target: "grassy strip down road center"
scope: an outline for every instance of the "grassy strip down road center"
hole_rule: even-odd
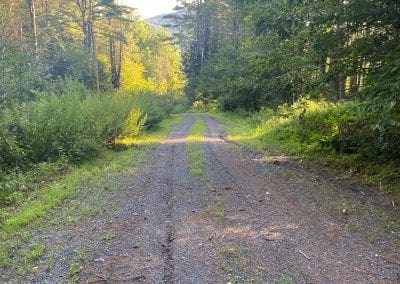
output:
[[[190,166],[191,173],[196,176],[200,176],[203,175],[203,166],[205,162],[205,158],[203,146],[203,142],[205,141],[206,126],[202,118],[197,118],[187,138],[186,149],[186,157]]]

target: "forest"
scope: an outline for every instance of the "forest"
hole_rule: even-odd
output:
[[[400,210],[400,0],[177,0],[173,12],[145,19],[133,5],[141,1],[93,0],[0,0],[0,282],[9,283],[373,283],[397,283],[399,279]]]
[[[49,163],[75,163],[86,160],[97,155],[101,149],[112,147],[116,138],[122,135],[137,135],[142,128],[148,128],[156,124],[172,110],[176,102],[182,99],[185,82],[180,51],[171,41],[171,36],[164,30],[155,28],[135,14],[133,8],[122,6],[112,0],[34,1],[7,1],[0,2],[0,154],[0,186],[0,201],[5,203],[21,184],[14,182],[15,176]]]
[[[295,156],[310,157],[366,174],[395,188],[398,184],[400,154],[400,104],[398,95],[400,87],[400,3],[395,0],[310,1],[292,0],[279,1],[223,0],[177,1],[176,13],[165,16],[174,24],[159,29],[135,14],[134,9],[112,0],[28,1],[7,0],[0,4],[0,67],[0,145],[1,187],[0,198],[4,203],[14,191],[13,176],[33,169],[43,163],[77,163],[97,155],[101,149],[113,147],[118,137],[137,135],[142,128],[151,128],[173,111],[220,111],[237,113],[227,121],[241,120],[248,128],[244,136],[253,137],[262,144],[271,145]]]
[[[183,16],[177,17],[178,26],[183,28],[177,33],[186,48],[184,56],[188,83],[186,95],[194,110],[218,109],[241,114],[242,126],[248,121],[249,129],[240,133],[261,140],[260,147],[272,145],[301,158],[309,157],[341,167],[353,172],[360,172],[388,184],[392,188],[399,188],[400,136],[400,2],[395,0],[284,0],[253,1],[249,0],[228,1],[201,0],[197,1],[182,1]]]

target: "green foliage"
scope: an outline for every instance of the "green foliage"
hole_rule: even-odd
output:
[[[9,141],[13,141],[15,148],[3,144],[3,148],[8,150],[4,156],[2,155],[0,163],[3,167],[12,166],[21,168],[30,163],[36,163],[53,160],[62,157],[66,157],[72,161],[79,161],[94,155],[102,144],[108,142],[121,133],[125,119],[132,105],[126,104],[126,101],[110,96],[108,98],[104,95],[96,96],[87,96],[83,99],[81,94],[72,94],[68,96],[51,95],[41,95],[38,100],[24,104],[14,104],[6,113],[6,124],[5,129],[9,130],[4,134]]]
[[[399,126],[392,125],[386,121],[382,121],[380,113],[371,111],[369,105],[357,102],[339,103],[319,102],[303,99],[290,106],[286,105],[279,107],[276,111],[265,110],[253,115],[253,120],[259,123],[256,133],[265,142],[274,144],[293,154],[302,155],[307,153],[328,152],[332,151],[337,154],[344,155],[352,154],[363,160],[371,160],[378,159],[396,162],[400,161],[399,151],[400,141],[395,136],[400,130]]]
[[[388,180],[398,174],[397,168],[400,162],[400,82],[400,24],[399,20],[400,2],[391,0],[366,1],[362,0],[337,1],[325,0],[298,1],[284,0],[253,1],[181,1],[188,16],[184,20],[190,48],[186,53],[185,63],[189,81],[187,91],[188,101],[196,108],[204,108],[206,101],[217,100],[221,110],[245,113],[258,112],[248,118],[256,130],[248,137],[239,138],[257,146],[271,144],[298,156],[324,156],[328,159],[347,161],[341,165],[365,169],[370,168],[366,162],[378,162],[389,165],[392,170],[379,170]],[[235,124],[235,128],[247,133],[245,128]]]
[[[41,5],[29,6],[30,1],[8,1],[0,5],[0,16],[3,20],[0,24],[0,108],[11,103],[28,101],[36,98],[37,93],[60,90],[64,81],[72,80],[81,84],[90,90],[107,91],[113,88],[133,92],[145,91],[173,97],[182,97],[185,81],[180,50],[170,39],[170,34],[162,28],[154,28],[151,24],[134,13],[133,9],[119,4],[114,0],[94,0],[90,2],[80,0],[63,2],[55,1]]]
[[[0,264],[1,268],[12,267],[16,272],[19,268],[21,273],[26,273],[43,254],[45,247],[41,243],[33,242],[29,234],[35,232],[41,225],[41,220],[63,201],[63,206],[69,213],[74,211],[71,207],[71,200],[66,200],[73,194],[73,201],[77,207],[82,209],[81,213],[85,215],[86,202],[82,208],[82,199],[89,194],[94,199],[91,210],[95,213],[99,205],[95,198],[102,190],[108,190],[104,185],[110,182],[110,176],[120,176],[122,172],[129,175],[136,172],[140,164],[144,162],[151,151],[170,131],[172,127],[182,121],[181,117],[175,116],[163,121],[159,129],[148,131],[135,139],[138,146],[122,152],[108,151],[103,151],[100,157],[87,162],[72,169],[66,174],[54,176],[54,172],[48,172],[45,176],[45,171],[51,168],[50,163],[37,170],[37,175],[41,174],[41,178],[34,181],[40,185],[41,190],[24,194],[24,198],[21,204],[13,204],[0,210]],[[65,222],[64,217],[55,214],[52,218],[51,222]],[[79,267],[76,263],[80,261],[76,257],[71,264],[77,269],[70,269],[78,272]],[[125,182],[118,178],[118,182],[125,187]],[[34,189],[34,184],[25,184],[29,188]],[[49,182],[43,185],[43,179]],[[33,171],[27,175],[33,176]],[[76,220],[75,216],[70,220]],[[90,193],[87,188],[91,188]],[[25,243],[30,244],[25,247]],[[78,275],[76,272],[71,274]]]
[[[122,94],[95,94],[78,92],[73,89],[68,95],[45,94],[39,94],[37,100],[20,104],[15,103],[3,112],[0,119],[1,126],[1,132],[0,148],[2,152],[0,159],[0,165],[3,172],[12,169],[28,169],[32,164],[54,161],[64,158],[73,162],[78,162],[96,155],[102,147],[112,145],[117,137],[123,134],[136,136],[144,126],[148,128],[155,125],[168,115],[172,107],[167,102],[167,98],[148,94],[144,95]]]
[[[400,125],[392,123],[390,116],[381,109],[376,107],[376,103],[362,103],[354,101],[336,103],[324,101],[318,101],[307,99],[303,99],[292,105],[283,105],[275,109],[265,108],[256,113],[241,115],[217,115],[227,122],[232,131],[231,139],[258,149],[263,150],[269,147],[276,148],[297,157],[325,162],[348,169],[352,173],[358,172],[367,175],[369,180],[373,182],[382,182],[392,190],[400,189],[400,181],[398,177],[400,172],[400,140],[398,134],[400,130]]]
[[[142,111],[140,109],[134,108],[129,114],[126,120],[125,126],[124,128],[123,135],[129,137],[135,137],[138,135],[145,124],[147,120],[147,114],[144,115]]]
[[[43,254],[46,248],[44,244],[33,244],[31,248],[23,250],[22,253],[22,254],[24,257],[24,263],[25,265],[35,261],[39,259]]]
[[[73,259],[71,263],[69,269],[70,283],[78,283],[80,273],[83,268],[83,263],[86,257],[86,254],[84,250],[80,249],[79,249],[75,251],[75,254]]]
[[[94,89],[96,83],[91,67],[91,56],[90,51],[79,45],[68,43],[64,46],[59,43],[50,42],[47,47],[46,56],[42,59],[48,67],[48,71],[50,76],[48,84],[52,84],[54,80],[57,82],[71,78],[82,83],[85,86]],[[104,67],[101,62],[97,62],[100,64],[100,75],[103,82],[101,88],[104,89],[108,88],[109,81],[104,73]]]
[[[40,90],[45,87],[45,83],[42,79],[44,69],[42,65],[35,64],[31,61],[32,55],[30,52],[22,52],[14,46],[10,46],[9,48],[3,50],[1,54],[0,63],[0,109],[2,105],[8,105],[16,101],[29,100],[35,97],[35,90]]]
[[[366,1],[360,0],[344,1],[290,1],[273,0],[269,1],[210,1],[204,2],[182,1],[191,21],[191,48],[186,58],[186,67],[189,76],[188,99],[192,102],[199,100],[198,93],[207,99],[218,99],[221,109],[231,111],[236,109],[257,110],[264,106],[270,107],[286,103],[291,104],[305,96],[332,101],[340,99],[359,99],[366,102],[369,98],[378,98],[377,103],[384,103],[387,107],[394,101],[398,102],[399,57],[400,27],[398,20],[399,2],[388,0]]]
[[[165,96],[156,95],[146,92],[137,94],[127,92],[128,96],[131,96],[134,104],[136,106],[147,116],[146,121],[144,125],[145,128],[151,128],[155,126],[171,113],[174,107],[173,101],[171,97]]]
[[[22,174],[18,177],[21,184],[24,180],[26,187],[32,190],[24,194],[24,198],[21,204],[8,204],[13,206],[0,208],[0,267],[11,267],[16,270],[22,267],[21,262],[35,262],[41,255],[45,248],[40,242],[24,247],[25,243],[31,243],[30,233],[35,232],[41,224],[40,220],[43,218],[64,201],[63,206],[69,213],[74,210],[70,207],[72,202],[80,209],[82,214],[88,214],[86,210],[86,204],[82,205],[82,199],[89,194],[93,200],[91,211],[95,213],[99,205],[96,197],[102,190],[109,190],[104,185],[110,183],[110,177],[135,173],[143,162],[147,159],[148,155],[160,141],[164,139],[174,126],[182,121],[181,116],[174,116],[161,122],[161,127],[156,130],[147,131],[134,140],[136,146],[122,152],[117,152],[108,150],[102,152],[100,157],[91,160],[73,168],[67,173],[60,174],[54,170],[46,173],[46,171],[51,169],[51,164],[47,164],[36,170],[24,175],[29,176],[24,179]],[[54,222],[65,222],[64,217],[56,215],[51,218]],[[126,186],[124,179],[116,179],[121,186]],[[40,185],[41,190],[33,191],[35,187],[34,183]],[[28,184],[30,177],[34,174],[37,178]],[[43,184],[43,179],[48,182]],[[74,268],[79,268],[76,263]],[[72,195],[72,199],[66,200]],[[90,193],[87,188],[91,188]]]
[[[218,101],[205,98],[200,98],[192,103],[191,111],[198,112],[216,111],[219,107]]]

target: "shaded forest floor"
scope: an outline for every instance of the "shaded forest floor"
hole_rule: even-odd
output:
[[[400,281],[400,212],[386,196],[354,182],[337,179],[336,175],[327,171],[310,169],[286,156],[275,154],[264,155],[244,149],[225,140],[226,132],[218,121],[207,115],[185,115],[183,120],[159,146],[150,149],[137,162],[125,164],[125,168],[98,178],[99,182],[85,185],[41,221],[26,227],[24,238],[17,237],[20,254],[8,265],[1,268],[0,281],[48,283],[66,282],[97,283],[248,283],[372,282],[395,283]]]

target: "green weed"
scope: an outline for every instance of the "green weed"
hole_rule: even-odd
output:
[[[41,258],[45,252],[46,246],[47,245],[43,244],[34,243],[29,248],[21,250],[21,255],[23,260],[23,264],[18,267],[19,273],[23,275],[27,274],[32,268],[31,269],[32,264]]]
[[[103,241],[107,241],[111,240],[117,236],[111,231],[108,231],[104,232],[101,236],[101,240]]]
[[[75,252],[75,255],[70,265],[69,270],[70,283],[78,283],[79,279],[79,275],[81,271],[83,268],[83,263],[86,255],[84,251],[81,249],[80,249]]]
[[[219,218],[222,222],[226,216],[226,207],[224,203],[224,198],[221,196],[217,196],[212,206],[214,213],[215,217]]]
[[[170,112],[172,107],[167,103],[167,99],[153,94],[125,94],[121,93],[107,94],[93,94],[88,91],[71,91],[69,95],[61,96],[53,94],[39,94],[36,101],[30,101],[21,105],[12,105],[0,113],[0,205],[18,205],[22,203],[28,193],[44,186],[49,182],[49,177],[55,177],[59,174],[63,175],[69,166],[81,163],[99,155],[105,148],[124,149],[123,145],[115,145],[116,140],[126,137],[137,138],[143,129],[155,128]]]
[[[24,262],[25,264],[30,263],[34,261],[39,259],[43,254],[45,250],[46,246],[43,244],[33,244],[31,248],[21,251],[24,258]]]

